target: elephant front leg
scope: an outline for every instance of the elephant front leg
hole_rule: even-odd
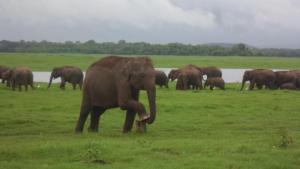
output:
[[[66,83],[64,79],[62,78],[61,80],[60,89],[65,90],[65,83]]]
[[[255,81],[251,80],[250,83],[249,90],[253,90],[255,85]]]
[[[132,110],[127,110],[126,115],[126,116],[123,128],[123,133],[127,133],[131,131],[133,126],[134,121],[136,114],[137,113]]]

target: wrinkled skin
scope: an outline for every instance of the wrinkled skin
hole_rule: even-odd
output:
[[[65,88],[65,83],[68,82],[72,84],[73,90],[76,90],[76,85],[78,84],[81,91],[83,80],[83,73],[80,68],[75,67],[71,66],[61,66],[63,67],[59,67],[53,68],[50,78],[48,86],[48,88],[50,88],[53,78],[55,79],[59,77],[61,78],[61,82],[60,87],[63,91]]]
[[[137,123],[138,131],[146,131],[146,123],[151,124],[154,122],[156,114],[156,100],[155,77],[155,72],[151,59],[144,57],[128,57],[108,56],[97,61],[90,66],[87,71],[83,86],[83,94],[81,108],[79,118],[75,130],[77,133],[83,131],[84,124],[89,113],[91,112],[91,120],[89,128],[89,131],[97,132],[101,115],[105,110],[117,107],[127,111],[125,121],[123,128],[124,133],[131,131],[136,114],[140,115]],[[150,117],[146,112],[146,110],[143,104],[139,102],[139,94],[140,90],[146,90],[147,92],[150,110]]]
[[[275,73],[271,70],[265,69],[255,69],[253,70],[249,70],[244,72],[243,78],[242,85],[240,90],[243,90],[245,82],[247,81],[251,81],[250,82],[249,90],[253,90],[255,85],[256,85],[258,89],[262,89],[263,86],[267,87],[265,88],[274,89],[275,87],[275,81],[276,77]]]
[[[2,65],[0,65],[0,78],[2,79],[2,83],[6,83],[4,82],[7,81],[3,76],[4,72],[8,71],[9,69],[10,71],[10,68],[6,66]],[[7,84],[8,86],[8,83]]]
[[[284,89],[293,90],[297,90],[297,88],[295,84],[293,83],[288,82],[286,83],[281,84],[280,89]]]
[[[167,89],[168,87],[168,78],[166,74],[162,71],[157,71],[156,69],[155,74],[155,81],[156,85],[159,85],[160,87],[165,86]]]
[[[205,81],[204,88],[206,88],[206,86],[210,86],[210,90],[213,90],[214,87],[217,87],[223,90],[225,90],[225,84],[224,80],[220,77],[211,77],[213,78],[209,78]]]
[[[193,89],[201,89],[203,88],[202,83],[202,77],[203,77],[201,72],[197,69],[194,67],[189,65],[185,67],[180,69],[178,76],[178,79],[176,85],[176,90],[189,90],[191,85]]]
[[[218,68],[214,66],[210,66],[206,67],[201,67],[199,68],[202,73],[207,76],[207,80],[208,78],[217,77],[222,77],[222,71]]]
[[[4,72],[3,77],[11,83],[12,90],[15,90],[16,87],[18,87],[19,91],[22,91],[22,84],[23,86],[24,84],[26,92],[28,89],[28,85],[30,85],[32,89],[36,89],[35,88],[33,85],[33,76],[32,72],[29,68],[25,67],[16,67],[16,68],[8,70],[9,71]]]

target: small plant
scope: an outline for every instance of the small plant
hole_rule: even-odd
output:
[[[100,158],[101,151],[100,151],[94,146],[96,145],[92,143],[91,142],[88,146],[87,152],[84,154],[84,158],[85,158],[87,162],[97,163],[101,164],[105,164],[108,163]]]
[[[280,148],[286,148],[291,144],[293,143],[293,139],[289,134],[287,129],[285,128],[281,128],[279,131],[279,136],[280,134],[281,138],[279,145]]]

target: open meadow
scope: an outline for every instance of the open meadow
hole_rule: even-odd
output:
[[[88,119],[83,134],[75,134],[74,129],[79,113],[82,94],[79,90],[73,91],[68,83],[65,91],[59,90],[59,84],[54,84],[49,90],[46,83],[34,83],[39,88],[25,92],[12,91],[3,84],[0,85],[0,168],[7,169],[48,169],[53,168],[57,169],[128,168],[142,168],[149,169],[168,168],[172,169],[176,168],[235,169],[251,169],[255,168],[272,169],[297,169],[300,165],[300,91],[276,90],[269,90],[239,91],[241,84],[234,83],[226,85],[226,90],[175,91],[175,82],[172,82],[169,89],[157,87],[157,117],[155,122],[148,126],[146,134],[137,133],[134,128],[130,134],[122,134],[122,128],[125,116],[125,112],[118,109],[113,109],[105,112],[101,118],[99,133],[87,133]],[[218,57],[166,56],[162,57],[152,56],[156,67],[178,67],[192,63],[198,65],[214,65],[224,68],[252,68],[256,67],[273,68],[285,68],[294,69],[300,65],[300,59],[291,58],[231,57]],[[1,64],[10,66],[27,65],[36,71],[51,70],[53,66],[68,65],[78,66],[85,70],[93,61],[99,59],[99,55],[45,54],[12,54],[2,53],[0,56]],[[146,93],[141,92],[141,102],[149,109]]]

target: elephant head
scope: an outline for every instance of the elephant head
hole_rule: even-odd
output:
[[[152,61],[148,58],[137,58],[127,63],[124,69],[124,72],[127,77],[128,82],[131,87],[137,90],[146,90],[148,98],[150,110],[150,117],[148,121],[146,122],[151,125],[154,121],[156,116],[156,98],[155,77],[155,72]]]
[[[243,76],[242,85],[240,90],[243,90],[245,82],[249,80],[250,80],[251,76],[251,72],[253,71],[248,71],[250,70],[246,71],[245,71]]]
[[[172,79],[170,80],[173,81],[177,78],[178,78],[179,70],[173,69],[172,69],[168,75],[168,79]]]
[[[49,89],[52,83],[53,77],[55,79],[61,76],[63,68],[64,67],[56,67],[55,69],[54,67],[51,73],[50,79],[49,82],[48,87]]]

